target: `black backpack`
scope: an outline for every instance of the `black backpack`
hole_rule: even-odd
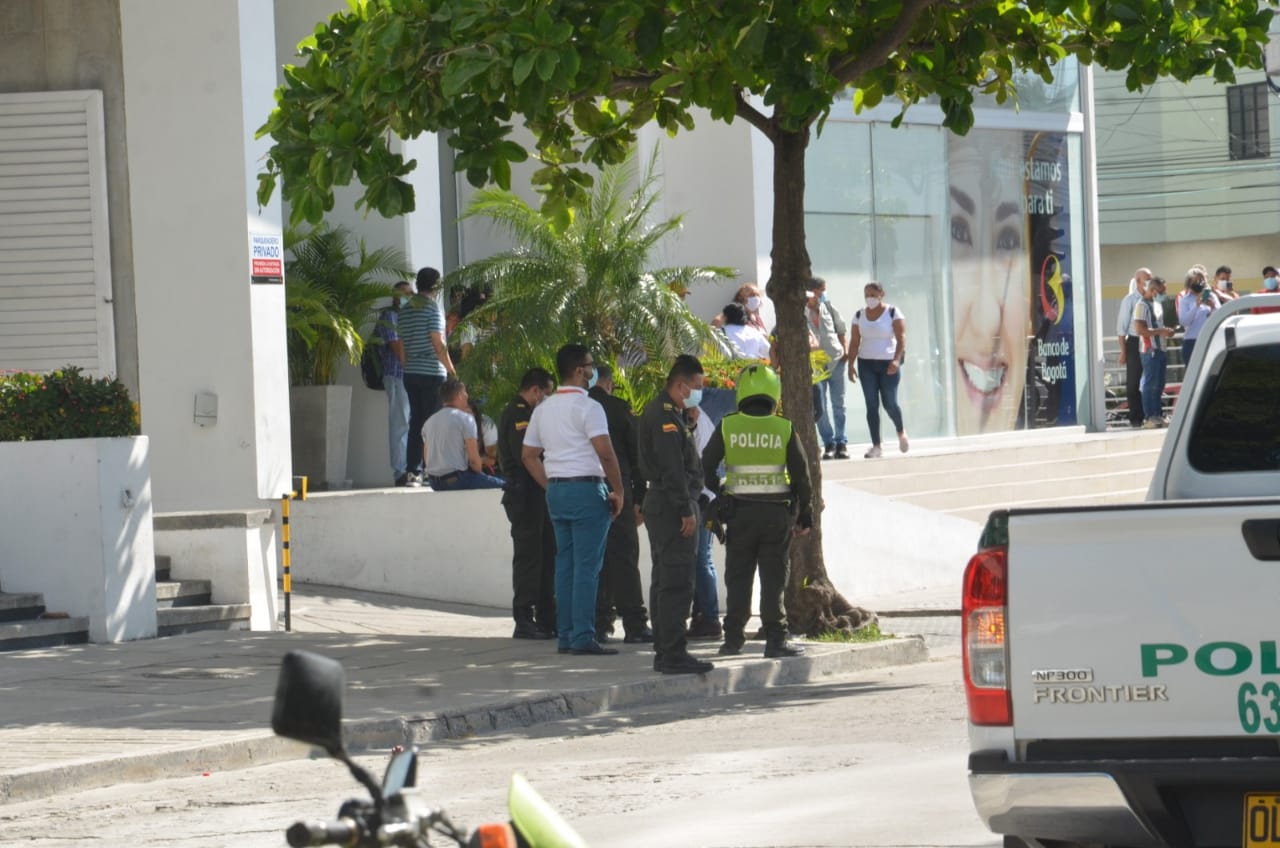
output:
[[[384,391],[383,377],[384,373],[382,358],[382,345],[379,340],[370,340],[365,343],[360,363],[361,374],[365,385],[371,390]]]

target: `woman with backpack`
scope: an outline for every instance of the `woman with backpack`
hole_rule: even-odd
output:
[[[861,380],[872,447],[864,454],[864,458],[876,458],[882,455],[880,428],[880,409],[881,403],[896,428],[900,452],[907,452],[909,444],[897,398],[901,367],[905,357],[905,318],[900,310],[884,301],[884,287],[873,280],[864,287],[865,307],[855,312],[855,320],[850,327],[849,350],[857,353],[849,359],[848,374],[851,383]]]

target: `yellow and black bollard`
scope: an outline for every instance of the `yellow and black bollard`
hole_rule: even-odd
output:
[[[290,501],[295,498],[305,501],[307,494],[307,476],[294,478],[296,489],[282,496],[282,579],[284,600],[285,632],[291,632],[291,570]]]

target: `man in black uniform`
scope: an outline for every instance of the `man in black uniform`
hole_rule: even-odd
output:
[[[773,658],[801,655],[805,649],[788,642],[784,598],[789,572],[789,549],[793,535],[807,534],[813,524],[812,489],[804,453],[788,419],[775,415],[781,388],[777,373],[765,365],[751,365],[741,371],[737,383],[738,412],[724,417],[701,455],[706,486],[717,495],[718,514],[725,525],[727,607],[723,625],[725,640],[719,652],[722,656],[740,654],[745,642],[745,627],[751,612],[751,596],[758,563],[761,588],[761,617],[766,636],[765,656]],[[726,476],[722,485],[717,469],[724,460]]]
[[[615,613],[622,618],[626,643],[647,643],[653,641],[653,634],[648,625],[648,614],[645,607],[638,560],[639,552],[638,526],[640,519],[639,504],[644,501],[645,483],[638,469],[639,461],[634,417],[628,404],[612,394],[614,386],[612,369],[606,365],[596,365],[597,383],[587,393],[604,408],[611,441],[621,470],[624,501],[622,511],[609,528],[598,593],[596,615],[597,641],[603,642],[613,631]]]
[[[554,586],[556,545],[554,534],[547,510],[544,490],[532,479],[522,461],[523,439],[535,406],[554,391],[555,383],[549,372],[537,367],[528,370],[522,377],[518,394],[507,404],[500,416],[498,439],[498,458],[501,472],[507,481],[502,502],[510,522],[513,545],[513,615],[515,622],[514,639],[551,639],[556,637],[556,606]]]
[[[701,522],[698,498],[702,488],[702,468],[694,439],[686,424],[682,410],[700,404],[704,370],[695,356],[679,356],[669,373],[664,390],[645,407],[639,425],[639,459],[649,484],[643,510],[652,554],[651,609],[656,654],[653,669],[666,674],[704,673],[713,669],[712,663],[696,659],[688,653],[685,624],[692,602],[696,561],[697,530]]]

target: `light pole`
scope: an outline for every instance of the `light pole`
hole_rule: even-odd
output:
[[[1273,93],[1280,94],[1280,38],[1273,37],[1264,47],[1264,70],[1268,86]]]

